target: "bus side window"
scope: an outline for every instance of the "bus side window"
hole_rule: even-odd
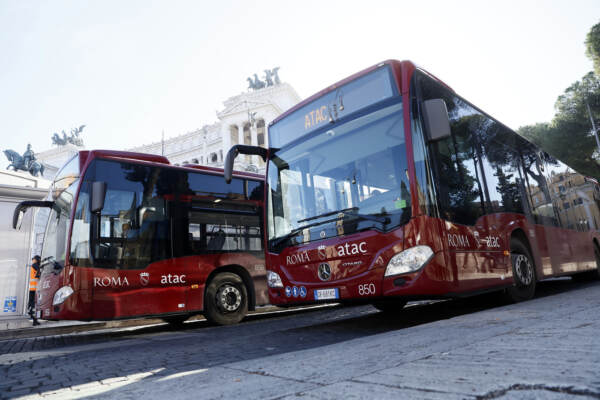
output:
[[[486,208],[484,200],[485,182],[478,158],[480,150],[480,139],[485,133],[486,125],[485,117],[465,101],[455,95],[446,87],[439,84],[429,77],[422,74],[418,77],[419,89],[421,93],[421,100],[440,98],[444,100],[448,108],[452,135],[445,139],[430,143],[430,152],[433,165],[438,203],[441,217],[450,221],[467,225],[474,225],[477,219],[486,213]]]
[[[559,221],[557,211],[553,203],[549,185],[544,172],[545,170],[544,162],[539,159],[537,148],[531,144],[522,140],[518,150],[520,157],[522,173],[524,175],[529,201],[531,205],[531,210],[535,223],[550,226],[559,226]]]

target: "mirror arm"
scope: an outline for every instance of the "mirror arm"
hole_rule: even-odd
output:
[[[13,215],[13,224],[12,222],[13,229],[17,229],[17,226],[19,219],[21,213],[25,213],[28,208],[33,207],[48,208],[52,208],[56,204],[52,201],[23,201],[16,206]]]
[[[225,162],[224,176],[226,183],[230,183],[232,179],[233,169],[235,158],[240,154],[253,155],[257,155],[261,157],[266,162],[268,151],[264,148],[259,146],[239,145],[235,145],[228,151]]]

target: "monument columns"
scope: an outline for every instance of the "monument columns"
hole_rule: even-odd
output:
[[[251,145],[256,146],[258,145],[256,124],[251,124],[250,126],[251,140]],[[255,165],[256,167],[258,164],[258,156],[252,156],[251,159],[251,163]]]

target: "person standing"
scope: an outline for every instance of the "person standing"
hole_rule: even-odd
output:
[[[35,255],[32,259],[32,262],[30,270],[29,297],[28,308],[28,312],[33,321],[33,326],[41,325],[37,319],[35,307],[36,305],[36,291],[38,282],[41,275],[41,270],[40,263],[41,259],[39,255]]]

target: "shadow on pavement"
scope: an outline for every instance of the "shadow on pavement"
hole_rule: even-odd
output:
[[[190,322],[179,330],[166,325],[146,327],[128,331],[102,332],[63,338],[65,347],[59,341],[52,345],[60,348],[50,352],[42,352],[22,360],[15,353],[15,359],[1,365],[2,374],[9,380],[15,380],[16,387],[21,379],[31,387],[32,379],[38,379],[39,386],[33,386],[34,391],[40,392],[143,373],[158,371],[156,376],[182,374],[240,361],[259,359],[263,357],[315,348],[371,335],[405,328],[498,307],[506,304],[497,292],[475,297],[422,304],[411,305],[396,314],[379,312],[370,306],[336,307],[318,310],[294,312],[292,316],[279,314],[269,318],[254,317],[239,325],[212,328],[206,321]],[[567,279],[557,279],[539,283],[536,298],[582,289],[599,283],[580,283]],[[34,377],[29,373],[33,370],[52,371],[47,374]],[[67,346],[72,344],[85,345],[79,348]],[[101,342],[115,341],[105,346]],[[9,391],[4,396],[11,397]]]

